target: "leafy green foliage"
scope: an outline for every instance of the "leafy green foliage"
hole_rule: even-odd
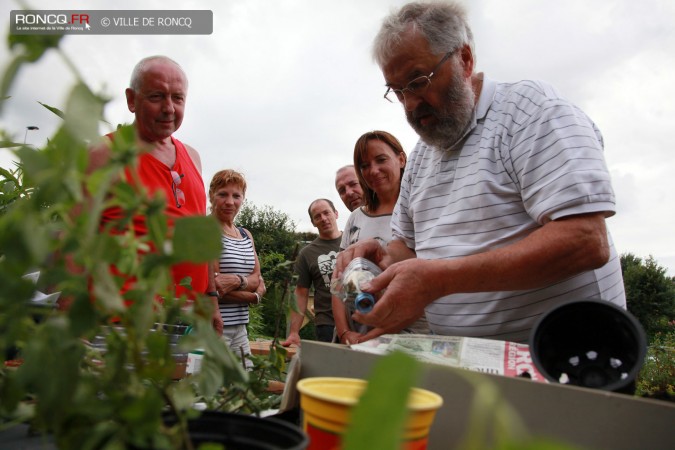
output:
[[[636,385],[636,395],[641,396],[672,401],[675,401],[675,325],[671,325],[671,331],[667,333],[657,333],[653,338],[651,345],[649,346],[646,359],[638,377]]]
[[[20,146],[21,144],[10,141],[7,141],[4,140],[0,141],[0,148],[12,148]]]
[[[369,378],[369,382],[358,403],[352,411],[351,423],[344,435],[344,450],[369,448],[376,449],[393,449],[400,448],[406,421],[408,415],[407,404],[410,387],[414,385],[420,373],[421,367],[412,357],[401,352],[394,352],[376,364]]]
[[[317,233],[295,231],[295,225],[288,215],[267,205],[262,207],[246,202],[242,207],[236,219],[237,226],[242,226],[251,231],[254,238],[261,266],[261,273],[266,282],[267,290],[264,301],[258,310],[252,312],[248,328],[250,337],[272,337],[276,339],[281,335],[285,335],[288,316],[291,310],[297,310],[293,294],[297,278],[293,270],[294,261],[301,247],[317,237]],[[311,321],[300,330],[300,338],[316,340],[315,324]]]
[[[266,410],[278,408],[281,401],[281,396],[267,390],[270,381],[277,380],[283,380],[285,376],[287,351],[279,345],[273,345],[268,355],[249,355],[253,363],[253,369],[247,373],[246,379],[236,380],[230,379],[209,396],[204,396],[199,399],[205,402],[209,410],[231,412],[235,411],[240,413],[257,415]],[[238,359],[237,363],[241,365]]]
[[[259,307],[260,315],[262,322],[259,329],[261,335],[269,337],[278,337],[284,335],[286,326],[285,319],[289,310],[289,306],[292,296],[291,290],[295,279],[292,262],[283,260],[280,254],[274,254],[263,258],[268,268],[263,273],[263,278],[268,276],[272,279],[267,283],[267,292],[262,303]],[[270,266],[272,262],[276,262],[275,266]]]
[[[288,215],[275,209],[268,205],[261,207],[245,202],[238,215],[236,221],[238,226],[243,226],[251,232],[254,238],[257,250],[260,255],[277,254],[283,255],[286,259],[290,258],[296,241],[294,235],[295,225]]]
[[[14,50],[14,56],[5,70],[0,87],[0,97],[6,97],[20,69],[27,63],[35,62],[41,58],[47,50],[57,48],[60,41],[63,35],[9,35],[8,40],[9,48]],[[3,104],[4,103],[0,103],[0,108]]]
[[[19,164],[15,169],[11,170],[0,168],[0,216],[4,214],[8,207],[17,200],[30,195],[32,189],[23,186],[22,177],[22,170]]]
[[[667,333],[672,330],[672,324],[675,319],[675,279],[666,276],[666,269],[658,264],[651,256],[644,261],[629,253],[621,255],[621,265],[626,293],[628,310],[638,319],[643,326],[650,342],[657,333]]]
[[[22,58],[24,62],[29,63],[37,62],[48,50],[58,48],[60,40],[63,38],[63,35],[26,35],[10,34],[8,37],[8,44],[9,48],[16,51],[18,50],[17,57]]]
[[[265,280],[268,285],[284,283],[288,280],[289,274],[289,270],[292,270],[292,261],[289,261],[290,256],[285,255],[281,253],[271,251],[266,253],[259,252],[259,259],[261,268],[261,272]]]
[[[59,109],[55,107],[50,106],[41,102],[37,102],[41,105],[47,109],[52,112],[56,115],[63,119],[65,119],[65,114]]]
[[[285,319],[289,311],[295,277],[293,270],[293,264],[299,248],[298,236],[295,232],[295,225],[287,214],[280,212],[269,206],[259,207],[247,202],[242,206],[236,220],[237,225],[248,229],[253,235],[261,267],[261,272],[266,284],[267,292],[261,305],[257,308],[251,310],[250,321],[248,328],[251,338],[264,337],[272,337],[276,338],[285,333]]]
[[[185,421],[196,398],[215,398],[227,386],[250,399],[263,390],[264,378],[250,379],[238,360],[214,332],[210,323],[212,300],[199,297],[190,306],[184,297],[176,299],[169,267],[178,262],[207,262],[219,256],[220,229],[211,217],[176,218],[171,229],[165,214],[165,198],[151,196],[137,183],[128,184],[118,178],[124,167],[134,164],[139,154],[132,126],[118,128],[108,164],[92,173],[87,173],[89,146],[99,141],[98,129],[106,99],[94,93],[79,80],[61,109],[43,105],[63,119],[63,124],[41,150],[22,145],[15,153],[20,160],[20,169],[0,172],[1,211],[0,220],[0,348],[5,356],[18,352],[24,363],[17,369],[0,368],[0,424],[29,420],[37,430],[53,434],[59,448],[178,448],[187,443]],[[7,89],[21,64],[39,59],[45,51],[58,45],[58,39],[16,39],[12,45],[21,45],[23,49],[3,77],[3,89]],[[22,276],[35,270],[41,273],[37,288],[46,292],[59,291],[70,306],[65,313],[46,307],[38,308],[29,302],[37,286]],[[207,352],[202,373],[181,381],[176,351],[203,348]],[[188,323],[194,332],[175,342],[155,324]],[[249,411],[267,404],[261,401],[244,402],[223,400],[223,407],[233,412],[240,408]],[[260,362],[276,377],[283,368],[282,351],[275,351],[269,360]],[[139,237],[128,228],[133,217],[144,216],[149,233]],[[120,208],[119,218],[102,225],[101,212],[112,206]],[[112,265],[135,280],[123,299],[119,291],[126,278],[111,270]],[[178,424],[170,429],[163,424],[162,413],[168,408],[179,417]]]
[[[220,227],[216,220],[209,216],[205,221],[203,217],[187,217],[175,222],[175,233],[178,237],[173,239],[174,247],[173,261],[197,261],[201,260],[205,257],[212,259],[217,259],[220,255],[220,250],[217,246],[208,249],[206,256],[202,253],[205,249],[198,245],[194,245],[195,237],[200,236],[220,237]]]

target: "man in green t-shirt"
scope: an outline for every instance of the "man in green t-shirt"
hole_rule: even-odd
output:
[[[292,310],[289,334],[286,341],[282,342],[282,346],[300,345],[299,331],[303,323],[308,301],[310,286],[314,287],[314,305],[316,332],[319,341],[332,342],[334,337],[334,323],[331,304],[332,298],[330,291],[330,286],[333,270],[340,245],[342,234],[338,228],[337,222],[338,214],[334,205],[329,199],[317,199],[311,203],[308,210],[312,224],[318,229],[319,237],[303,248],[296,259],[295,268],[298,278],[295,294],[298,312]]]

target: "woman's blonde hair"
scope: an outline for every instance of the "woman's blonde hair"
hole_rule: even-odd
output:
[[[243,194],[246,194],[247,183],[244,177],[241,173],[231,169],[225,169],[218,172],[212,177],[209,189],[209,198],[212,199],[216,191],[229,184],[234,184],[241,188]]]

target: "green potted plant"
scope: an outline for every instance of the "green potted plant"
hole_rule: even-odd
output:
[[[9,190],[16,196],[3,207],[0,224],[0,347],[6,358],[10,349],[17,350],[23,363],[16,367],[0,367],[0,427],[30,422],[32,429],[49,436],[59,448],[149,448],[158,449],[191,448],[200,442],[195,399],[215,397],[227,385],[249,386],[252,380],[210,326],[210,302],[203,297],[190,304],[183,298],[172,298],[169,267],[179,261],[204,262],[218,257],[220,231],[213,218],[197,217],[176,220],[170,234],[164,211],[164,199],[150,197],[125,183],[113,182],[124,166],[133,164],[138,154],[132,126],[120,126],[109,164],[91,174],[86,174],[89,145],[98,139],[105,98],[93,92],[80,78],[67,57],[58,48],[59,36],[10,36],[10,44],[16,55],[4,75],[1,96],[7,104],[9,87],[23,64],[38,60],[47,50],[58,51],[79,81],[74,85],[63,110],[43,105],[63,118],[63,123],[44,148],[37,149],[21,145],[15,151],[23,171]],[[100,213],[113,203],[123,208],[123,217],[113,225],[122,229],[135,214],[145,215],[150,233],[142,238],[130,232],[112,233],[100,226]],[[204,349],[205,357],[201,373],[183,379],[176,353],[196,348]],[[52,308],[37,308],[30,301],[35,291],[58,292],[71,303],[66,313]],[[112,264],[137,277],[135,287],[124,296],[134,301],[127,307],[119,293],[121,282],[110,273]],[[190,324],[192,332],[176,342],[161,324],[180,324]],[[205,439],[237,448],[234,440],[224,434],[236,431],[221,424],[221,437],[209,436]],[[286,448],[302,448],[304,436],[281,425],[277,432],[296,435]],[[205,415],[214,428],[213,420],[232,421],[240,418],[209,413]],[[39,271],[37,286],[23,275]],[[15,174],[4,170],[3,179]]]

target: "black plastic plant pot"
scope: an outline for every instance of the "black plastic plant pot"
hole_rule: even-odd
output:
[[[240,414],[211,411],[204,411],[199,418],[188,420],[188,429],[191,440],[195,448],[204,443],[215,443],[220,444],[228,450],[299,450],[306,449],[308,445],[308,438],[299,427],[285,421],[272,418],[261,418]],[[167,424],[172,424],[172,419],[168,417],[164,419]]]
[[[542,316],[535,325],[530,336],[530,351],[535,365],[545,378],[552,382],[579,386],[629,394],[633,394],[635,390],[635,380],[646,356],[646,339],[644,329],[633,315],[609,302],[600,300],[583,300],[563,304],[551,310]]]
[[[310,442],[299,426],[280,419],[264,418],[224,412],[204,411],[199,418],[188,420],[188,428],[191,441],[196,450],[200,444],[209,443],[221,444],[225,450],[305,450]],[[7,450],[58,450],[52,435],[38,435],[30,432],[28,425],[22,424],[0,431],[0,449]],[[164,420],[167,425],[175,424],[175,416],[165,415]],[[132,449],[137,447],[128,447]]]

